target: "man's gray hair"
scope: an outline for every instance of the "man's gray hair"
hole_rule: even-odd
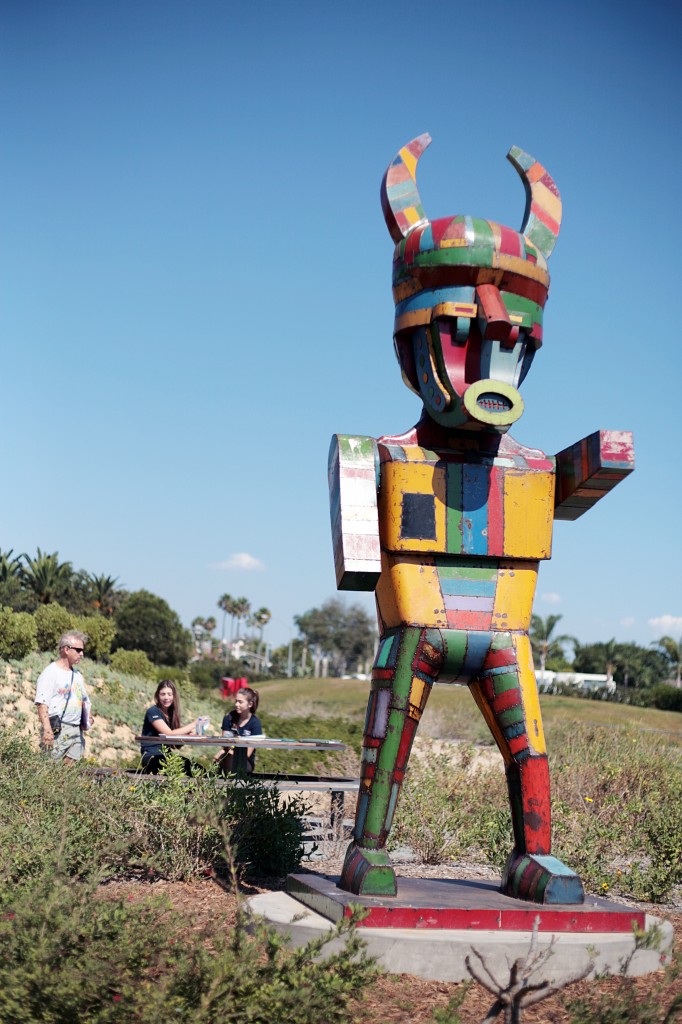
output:
[[[85,633],[78,631],[70,631],[65,633],[60,637],[59,644],[59,649],[60,651],[67,646],[71,646],[71,641],[76,641],[85,646],[90,637]]]

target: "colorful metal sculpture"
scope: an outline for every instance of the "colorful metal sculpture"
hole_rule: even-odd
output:
[[[397,880],[385,848],[416,729],[434,681],[467,684],[505,760],[515,846],[507,861],[502,887],[505,893],[539,903],[581,903],[584,897],[579,877],[551,854],[550,787],[546,749],[528,631],[539,561],[550,557],[553,519],[577,519],[634,468],[631,433],[601,430],[552,457],[516,443],[506,432],[524,411],[519,388],[542,341],[542,319],[549,286],[548,263],[561,223],[561,198],[553,179],[536,160],[514,146],[507,155],[525,184],[527,203],[520,233],[489,221],[463,216],[428,221],[416,186],[416,164],[431,138],[424,134],[402,148],[385,173],[381,194],[385,219],[394,242],[395,346],[404,381],[425,404],[420,422],[405,434],[378,438],[335,435],[329,461],[332,527],[338,589],[375,590],[381,637],[373,671],[363,744],[362,774],[354,836],[347,852],[340,887],[355,894],[395,896]]]

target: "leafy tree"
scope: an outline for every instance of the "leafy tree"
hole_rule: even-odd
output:
[[[531,621],[530,640],[534,657],[539,663],[541,676],[543,676],[549,660],[565,660],[564,645],[568,643],[576,643],[575,639],[568,635],[553,636],[554,629],[563,615],[549,615],[544,619],[538,615],[532,615]]]
[[[38,547],[35,559],[23,553],[24,564],[20,566],[19,573],[22,587],[31,594],[37,604],[47,604],[53,601],[68,599],[74,574],[71,562],[60,562],[58,552],[47,554]]]
[[[354,667],[364,662],[373,655],[376,644],[376,633],[373,621],[366,611],[358,604],[347,605],[338,598],[331,598],[318,608],[314,608],[303,614],[294,617],[294,621],[299,631],[309,646],[317,649],[318,654],[329,659],[331,671],[337,675],[345,674],[349,666]]]
[[[682,637],[677,640],[670,636],[664,636],[654,643],[665,655],[669,659],[672,670],[675,674],[674,680],[676,688],[682,687]]]
[[[143,650],[154,664],[183,665],[187,663],[191,646],[191,638],[189,632],[185,630],[178,616],[163,598],[141,589],[126,596],[115,616],[116,630],[114,649]]]

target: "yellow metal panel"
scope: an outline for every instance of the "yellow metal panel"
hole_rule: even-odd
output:
[[[446,627],[447,621],[436,567],[423,556],[416,560],[399,560],[384,556],[382,573],[376,591],[377,602],[382,619],[388,628],[404,624],[411,625]]]
[[[501,565],[498,570],[492,624],[494,629],[525,630],[529,628],[537,579],[537,565],[522,562],[515,564]]]
[[[402,463],[398,462],[387,462],[382,464],[379,509],[380,533],[384,547],[389,551],[440,552],[445,551],[446,533],[446,466],[423,462]],[[402,501],[405,493],[435,495],[435,515],[436,539],[411,538],[403,540],[401,536]]]
[[[554,477],[552,473],[538,472],[517,472],[509,470],[505,473],[504,486],[504,555],[515,558],[547,559],[551,556],[551,545],[554,499]]]
[[[491,260],[493,267],[517,273],[521,276],[538,282],[548,287],[549,285],[549,273],[545,265],[539,263],[534,265],[521,257],[512,256],[508,254],[494,252]]]
[[[425,702],[425,689],[430,685],[418,677],[413,677],[409,698],[409,703],[421,711],[422,707]],[[420,717],[413,714],[412,717]]]
[[[534,184],[532,191],[533,195],[533,200],[539,205],[541,209],[545,210],[553,220],[560,224],[562,219],[562,204],[560,199],[555,195],[542,182],[538,182]]]
[[[415,157],[410,151],[408,147],[403,147],[400,151],[399,155],[406,167],[410,175],[413,179],[415,178],[416,168],[418,158]]]
[[[546,747],[538,693],[534,670],[530,641],[527,635],[520,635],[514,638],[519,668],[519,675],[529,742],[532,751],[538,754],[546,754]]]
[[[424,325],[430,323],[431,317],[431,309],[422,309],[402,314],[395,319],[395,332],[411,327]]]
[[[413,463],[435,462],[439,459],[433,452],[415,445],[404,445],[403,451],[408,462]]]

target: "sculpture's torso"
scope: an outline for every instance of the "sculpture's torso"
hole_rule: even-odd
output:
[[[492,630],[526,630],[529,625],[539,560],[550,558],[554,501],[555,463],[542,452],[522,447],[506,435],[495,452],[478,443],[443,437],[443,443],[423,447],[413,431],[400,437],[383,437],[377,442],[380,461],[379,521],[382,555],[382,572],[376,592],[379,612],[384,628],[414,624],[455,629]]]

